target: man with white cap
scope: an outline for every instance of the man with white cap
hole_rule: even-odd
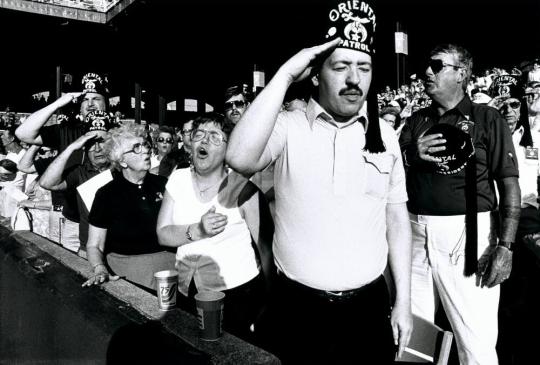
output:
[[[372,79],[375,11],[368,1],[334,3],[324,17],[330,23],[325,31],[328,43],[304,49],[286,62],[246,111],[232,133],[227,153],[227,160],[231,167],[243,173],[250,174],[262,170],[274,161],[276,228],[273,245],[277,269],[275,289],[266,319],[255,331],[262,331],[264,345],[279,356],[284,363],[343,363],[360,362],[372,364],[393,363],[396,344],[402,352],[408,342],[412,326],[410,306],[410,276],[411,264],[410,227],[406,210],[405,176],[399,147],[394,130],[378,118],[376,93],[368,93]],[[306,109],[279,113],[287,89],[293,82],[307,78],[311,74],[315,89]],[[382,275],[388,260],[397,288],[396,298],[391,311],[387,288]]]

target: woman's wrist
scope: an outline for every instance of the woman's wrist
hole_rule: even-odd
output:
[[[107,271],[107,270],[106,266],[102,263],[98,263],[93,265],[92,266],[94,272],[99,271]]]

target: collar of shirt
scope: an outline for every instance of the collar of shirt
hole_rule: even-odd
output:
[[[331,115],[325,111],[323,107],[316,101],[312,98],[310,98],[306,110],[306,116],[311,129],[313,129],[313,124],[317,118],[319,118],[328,123],[335,126],[337,128],[343,128],[347,127],[351,125],[357,121],[360,121],[364,127],[364,134],[367,129],[368,125],[366,102],[356,115],[352,116],[347,122],[343,123],[337,123]]]
[[[436,109],[436,104],[434,103],[430,106],[430,110],[436,118],[434,119],[439,119],[445,115],[452,113],[457,113],[462,115],[465,119],[469,120],[472,115],[472,102],[467,94],[463,99],[453,108],[444,113],[442,116],[439,116]]]

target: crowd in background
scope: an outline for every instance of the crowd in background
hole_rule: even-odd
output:
[[[12,228],[33,231],[88,259],[95,274],[85,285],[98,284],[123,277],[151,292],[154,288],[152,273],[161,269],[179,268],[183,278],[180,291],[191,300],[195,291],[206,288],[229,291],[230,306],[237,309],[232,322],[227,322],[228,329],[246,339],[251,340],[249,326],[261,305],[271,252],[267,253],[273,230],[273,166],[246,179],[225,165],[225,148],[231,131],[247,109],[253,97],[243,85],[227,89],[220,109],[224,113],[207,113],[174,127],[152,125],[140,126],[107,113],[107,84],[98,74],[88,74],[83,78],[81,92],[67,94],[47,105],[40,99],[38,111],[17,120],[16,114],[9,112],[2,115],[0,171],[0,215],[9,220]],[[431,105],[422,78],[412,75],[409,83],[393,91],[388,85],[378,96],[380,117],[390,124],[399,136],[413,113]],[[540,64],[535,60],[532,71],[523,73],[516,68],[508,72],[498,67],[470,80],[467,93],[474,103],[489,104],[492,100],[491,85],[499,75],[513,75],[524,81],[524,104],[532,121],[540,111]],[[211,247],[225,230],[223,241],[235,255],[234,259],[212,252]],[[281,110],[305,110],[309,100],[293,97],[285,100]],[[73,103],[82,107],[77,115],[62,116],[58,111]],[[204,241],[207,249],[191,252],[184,244],[192,241]],[[227,203],[216,198],[227,185]],[[187,213],[179,213],[181,202],[193,210]],[[247,307],[245,299],[248,295],[258,299]],[[193,311],[193,302],[187,302],[185,306]],[[216,278],[226,276],[228,285]],[[57,123],[48,122],[54,114]],[[182,230],[171,230],[176,225]]]

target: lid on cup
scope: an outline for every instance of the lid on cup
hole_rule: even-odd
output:
[[[174,270],[164,270],[166,271],[161,271],[154,273],[154,277],[157,279],[169,278],[172,277],[177,276],[179,275],[178,271]]]

